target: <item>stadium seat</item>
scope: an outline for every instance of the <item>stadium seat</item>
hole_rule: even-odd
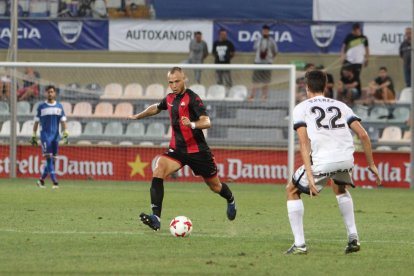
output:
[[[131,83],[126,86],[123,94],[121,97],[121,99],[139,99],[143,98],[143,88],[141,84],[135,83]]]
[[[397,150],[399,151],[410,152],[411,151],[411,147],[407,146],[400,146],[402,147],[398,147]]]
[[[227,96],[226,100],[239,101],[243,101],[247,98],[248,94],[248,91],[246,86],[242,85],[235,85],[230,88],[228,98]]]
[[[132,146],[133,144],[133,142],[129,141],[122,141],[118,144],[121,146]]]
[[[103,127],[101,122],[93,121],[86,123],[83,133],[83,135],[91,136],[95,136],[95,137],[99,135],[99,136],[103,135]]]
[[[258,121],[269,120],[269,118],[280,120],[284,119],[287,115],[287,111],[283,109],[266,110],[262,109],[237,109],[236,112],[236,118],[241,119],[248,121]]]
[[[379,142],[397,142],[402,140],[402,131],[400,127],[396,126],[389,126],[384,129],[382,134],[379,140]]]
[[[156,137],[164,137],[165,135],[165,125],[162,123],[156,122],[154,122],[149,124],[147,130],[145,134],[145,136]]]
[[[282,129],[270,128],[261,129],[247,128],[238,128],[230,127],[228,130],[228,136],[227,134],[228,139],[236,141],[245,142],[249,142],[254,145],[256,143],[269,142],[273,142],[275,143],[286,140],[284,137]]]
[[[384,121],[388,120],[390,114],[388,108],[383,106],[374,106],[371,110],[368,119],[370,121]]]
[[[113,106],[111,103],[105,102],[101,102],[96,105],[94,114],[92,115],[95,117],[111,117],[113,114]]]
[[[108,141],[100,141],[96,144],[101,145],[106,145],[104,146],[108,145],[112,145],[112,142]]]
[[[226,90],[225,86],[221,85],[211,85],[208,89],[206,97],[207,100],[221,100],[225,99],[226,95]]]
[[[4,121],[1,127],[0,132],[0,136],[5,136],[9,137],[11,133],[10,129],[11,127],[10,122],[11,124],[10,120],[6,120],[8,121]],[[16,125],[16,133],[19,133],[20,131],[20,124],[17,120]]]
[[[88,102],[80,102],[76,103],[73,109],[72,115],[74,116],[83,117],[88,117],[92,116],[92,105]]]
[[[41,17],[43,18],[48,17],[48,1],[46,0],[40,0],[36,1],[31,1],[33,2],[29,4],[29,17]]]
[[[95,83],[90,83],[85,86],[85,88],[87,91],[94,92],[100,94],[102,93],[102,88],[99,84]]]
[[[406,130],[403,135],[402,140],[405,141],[411,141],[411,132],[410,130]]]
[[[107,136],[121,136],[123,133],[123,128],[122,123],[118,122],[109,122],[106,126],[104,131],[104,135]]]
[[[148,141],[143,141],[139,143],[139,146],[150,147],[155,145],[154,142]]]
[[[164,96],[164,86],[161,84],[155,83],[147,86],[146,89],[144,97],[148,99],[162,99]]]
[[[123,89],[121,84],[117,83],[110,83],[105,86],[104,92],[102,96],[101,95],[101,99],[118,99],[122,97]]]
[[[392,113],[392,119],[389,120],[392,122],[399,123],[403,123],[407,122],[410,116],[410,109],[409,107],[405,107],[399,106],[401,107],[396,107]]]
[[[9,104],[6,102],[0,101],[0,115],[9,115],[10,110],[9,109]]]
[[[20,101],[18,102],[17,103],[17,115],[31,115],[31,107],[29,102],[25,101]]]
[[[60,102],[63,107],[64,111],[66,116],[71,116],[72,114],[72,104],[70,102],[64,101],[62,101]]]
[[[40,104],[44,102],[40,101],[38,102],[37,102],[33,104],[31,114],[35,116],[37,115],[37,109]]]
[[[80,140],[75,144],[80,145],[90,145],[93,143],[91,141],[87,140]]]
[[[22,126],[21,131],[16,134],[19,136],[31,137],[33,133],[33,126],[35,122],[34,120],[27,120],[29,121],[25,121]],[[38,129],[38,135],[40,132],[40,126]]]
[[[128,124],[126,129],[125,136],[137,137],[144,136],[145,134],[145,127],[143,123],[141,122],[134,121]]]
[[[389,146],[379,146],[375,148],[377,149],[376,150],[386,151],[390,151],[393,149]]]
[[[133,106],[131,103],[127,102],[121,102],[123,103],[118,103],[115,108],[114,114],[113,114],[115,117],[119,117],[126,118],[131,115],[133,115]]]
[[[361,105],[354,105],[353,108],[352,107],[354,113],[364,121],[365,120],[369,118],[369,110],[367,106]]]
[[[399,98],[397,102],[400,103],[411,103],[411,94],[412,92],[411,87],[405,87],[400,93],[400,94]]]
[[[201,99],[204,99],[206,96],[206,87],[204,85],[200,84],[194,84],[190,86],[189,89],[196,93],[196,94],[200,96]]]
[[[67,128],[69,132],[71,138],[72,137],[79,137],[82,133],[82,126],[80,122],[75,120],[72,120],[67,122]]]
[[[82,96],[82,92],[80,92],[81,86],[77,83],[71,83],[67,85],[60,90],[61,91],[60,95],[60,99],[70,100],[74,100],[80,98],[78,97]]]
[[[372,142],[373,141],[378,141],[379,137],[379,132],[378,128],[377,128],[373,126],[368,126],[367,128],[366,126],[366,130],[369,135],[369,136]]]

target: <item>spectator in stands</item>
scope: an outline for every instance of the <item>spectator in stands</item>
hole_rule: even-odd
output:
[[[254,63],[257,64],[272,64],[274,59],[278,52],[277,46],[275,41],[270,35],[270,27],[267,25],[263,25],[262,30],[262,36],[256,40],[254,44],[254,48],[256,52]],[[262,98],[263,100],[267,99],[268,95],[268,86],[271,80],[271,70],[255,70],[252,77],[253,85],[251,95],[249,96],[249,100],[255,100],[257,90],[261,88],[262,94]]]
[[[325,94],[324,96],[330,98],[334,98],[334,80],[333,75],[327,72],[322,64],[319,65],[315,67],[317,68],[314,69],[320,70],[325,72],[327,77],[327,83],[326,87]]]
[[[354,72],[351,67],[347,66],[346,66],[342,68],[341,72],[341,76],[342,76],[338,84],[337,90],[338,94],[338,99],[344,102],[349,105],[353,104],[354,100],[359,99],[361,96],[361,91],[360,80],[354,74]]]
[[[40,74],[32,68],[28,66],[25,70],[25,73],[23,77],[23,87],[17,90],[17,94],[18,100],[30,100],[35,98],[39,96],[39,84]]]
[[[8,100],[10,97],[10,90],[11,80],[9,75],[2,67],[0,74],[1,75],[0,80],[0,99]]]
[[[298,75],[302,76],[296,79],[296,102],[298,103],[306,99],[307,99],[306,84],[305,79],[304,75],[305,77],[306,72],[311,71],[315,69],[315,65],[312,63],[306,63],[304,67],[304,72],[298,72]]]
[[[367,96],[366,103],[371,104],[372,102],[391,103],[395,103],[395,92],[392,78],[388,74],[386,67],[380,67],[379,69],[378,76],[374,80],[369,83],[367,90]]]
[[[227,32],[224,28],[219,31],[219,39],[214,42],[212,52],[215,58],[215,64],[230,64],[231,59],[235,56],[235,48],[232,42],[228,40],[227,36]],[[232,79],[230,70],[216,70],[216,80],[217,84],[224,85],[229,88],[232,86]]]
[[[412,28],[409,28],[409,27],[405,29],[405,39],[400,46],[399,50],[399,54],[403,61],[403,67],[405,82],[406,87],[411,87],[411,52],[412,32]]]
[[[173,67],[168,73],[168,80],[169,88],[173,91],[157,104],[152,104],[143,111],[137,114],[129,116],[128,119],[133,119],[138,120],[158,114],[163,110],[167,110],[170,116],[171,126],[173,130],[169,148],[164,154],[160,156],[153,171],[153,175],[150,192],[152,214],[140,213],[141,221],[152,229],[156,231],[160,230],[160,221],[164,192],[164,179],[184,166],[187,165],[192,169],[195,175],[200,175],[213,192],[217,193],[227,201],[227,217],[230,221],[235,219],[237,211],[234,197],[230,189],[225,183],[220,181],[215,160],[213,155],[206,141],[202,130],[210,128],[211,124],[205,106],[199,96],[191,90],[186,88],[185,83],[186,76],[181,68],[177,67]]]
[[[352,27],[352,33],[348,34],[344,40],[341,50],[341,60],[343,64],[343,67],[349,67],[353,70],[355,78],[359,80],[362,67],[363,64],[365,68],[368,64],[369,50],[367,37],[362,34],[361,27],[359,23],[354,23]]]
[[[190,41],[189,48],[189,54],[188,63],[193,64],[201,64],[208,55],[208,49],[207,44],[202,38],[202,34],[199,30],[194,33],[194,39]],[[197,68],[194,72],[195,77],[195,81],[200,84],[201,82],[201,70]]]

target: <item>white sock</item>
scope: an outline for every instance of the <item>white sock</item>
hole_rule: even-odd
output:
[[[338,196],[336,196],[341,214],[347,230],[348,237],[352,236],[353,237],[358,239],[358,236],[355,221],[354,212],[353,201],[351,195],[347,190],[346,193]]]
[[[295,240],[294,244],[297,246],[301,246],[305,244],[303,225],[304,207],[303,203],[301,199],[297,200],[289,200],[287,201],[287,205],[288,215],[293,235]]]

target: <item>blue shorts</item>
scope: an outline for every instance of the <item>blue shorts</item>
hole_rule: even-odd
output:
[[[42,140],[41,138],[41,143],[42,151],[43,155],[53,155],[53,156],[57,155],[58,149],[59,141],[55,140]]]

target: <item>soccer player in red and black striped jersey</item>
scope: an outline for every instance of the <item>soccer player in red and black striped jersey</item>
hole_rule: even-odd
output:
[[[213,192],[217,193],[227,200],[227,216],[229,220],[234,220],[236,216],[236,207],[234,197],[228,186],[220,181],[217,174],[217,168],[214,157],[204,137],[202,130],[211,127],[211,123],[203,102],[197,94],[191,90],[185,87],[185,75],[182,69],[178,67],[173,67],[168,73],[168,82],[169,86],[173,92],[168,94],[160,103],[151,105],[143,111],[137,114],[130,116],[129,119],[141,119],[158,114],[163,110],[167,110],[169,114],[172,131],[172,135],[169,148],[158,160],[155,167],[150,191],[151,201],[151,205],[153,214],[149,215],[144,213],[140,214],[141,221],[157,232],[160,228],[160,221],[164,191],[163,182],[166,177],[186,165],[190,167],[196,175],[200,175]]]

